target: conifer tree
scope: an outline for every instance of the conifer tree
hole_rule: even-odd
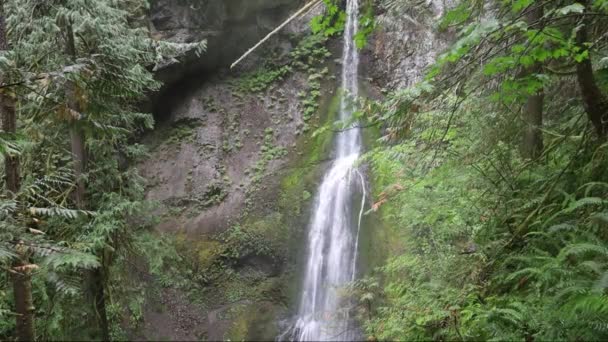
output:
[[[37,153],[58,161],[51,164],[31,160],[27,175],[48,177],[48,172],[59,171],[63,175],[55,193],[71,194],[71,200],[62,199],[60,203],[75,210],[61,208],[35,211],[43,215],[59,213],[69,218],[72,222],[58,220],[54,223],[71,227],[60,236],[46,235],[46,239],[56,239],[69,244],[77,242],[84,252],[95,254],[98,261],[94,263],[81,254],[82,259],[69,259],[75,268],[86,271],[86,297],[90,305],[90,320],[97,329],[90,337],[110,340],[110,329],[105,306],[107,299],[105,294],[112,254],[128,244],[130,233],[126,220],[141,203],[142,189],[134,172],[120,168],[117,155],[136,156],[141,154],[140,148],[130,145],[129,140],[144,129],[153,127],[152,115],[137,111],[137,105],[149,91],[157,89],[159,85],[150,71],[157,64],[161,64],[193,49],[198,53],[204,48],[204,42],[188,44],[173,44],[150,39],[148,31],[133,14],[142,13],[147,5],[145,1],[79,0],[26,1],[6,0],[7,24],[10,29],[14,57],[9,65],[17,76],[20,93],[21,113],[28,126],[23,129],[35,132],[40,139],[33,142]],[[62,265],[55,257],[54,266]],[[78,260],[88,260],[82,266]]]
[[[13,290],[16,309],[16,331],[17,339],[21,341],[32,341],[36,338],[34,322],[34,307],[32,295],[31,272],[31,268],[28,259],[29,250],[21,241],[17,241],[14,260],[10,270],[13,282]],[[0,108],[2,116],[2,132],[9,135],[15,136],[17,132],[17,120],[15,108],[15,101],[10,89],[4,88],[0,94]],[[5,184],[7,193],[6,198],[14,198],[20,189],[20,183],[19,160],[18,155],[5,152],[4,157]],[[0,51],[6,53],[9,49],[9,44],[7,35],[6,20],[4,10],[4,1],[0,1]],[[6,72],[0,76],[0,84],[8,84],[10,80]]]

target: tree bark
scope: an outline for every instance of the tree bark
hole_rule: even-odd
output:
[[[591,58],[591,53],[587,45],[588,41],[588,29],[591,24],[591,20],[583,12],[582,20],[582,24],[576,33],[576,44],[580,49],[579,54],[588,51],[588,57],[576,65],[577,78],[585,110],[589,119],[593,125],[598,135],[603,138],[608,134],[608,100],[598,86],[595,80]],[[580,1],[588,10],[588,1]]]
[[[16,311],[16,326],[17,340],[22,341],[34,341],[36,336],[34,322],[35,308],[33,302],[31,278],[30,270],[26,267],[28,266],[27,257],[22,253],[18,253],[19,257],[13,264],[11,275],[12,280]]]
[[[84,133],[79,123],[81,112],[76,86],[73,82],[68,81],[66,85],[66,101],[71,118],[70,125],[70,131],[71,149],[73,160],[73,169],[76,180],[76,188],[73,193],[73,197],[78,209],[85,209],[85,200],[86,186],[82,176],[86,167],[86,149]],[[73,30],[70,22],[66,28],[66,53],[74,63],[77,57]]]
[[[522,151],[524,158],[535,159],[539,157],[542,153],[544,146],[542,133],[543,119],[544,91],[541,88],[536,94],[529,96],[525,105],[523,119],[526,125],[523,132]]]
[[[86,157],[85,136],[77,120],[73,120],[70,124],[70,131],[71,149],[74,175],[76,179],[76,187],[72,195],[77,208],[80,209],[85,209],[86,207],[85,197],[86,193],[86,186],[83,176],[86,166]],[[70,105],[70,109],[75,110],[79,110],[78,106]]]
[[[106,309],[105,296],[105,275],[103,270],[103,266],[102,266],[93,270],[89,271],[88,278],[90,294],[92,298],[97,323],[101,332],[103,341],[110,341],[109,328]]]
[[[2,130],[6,133],[11,134],[15,134],[17,130],[15,107],[14,100],[11,95],[6,93],[7,89],[0,92],[0,106],[2,113]],[[5,179],[6,189],[14,195],[17,193],[20,187],[19,162],[18,156],[7,154],[4,155],[5,161]],[[0,83],[4,78],[5,77],[0,77]]]
[[[542,133],[543,119],[544,89],[540,88],[536,93],[529,96],[523,110],[523,120],[525,125],[522,138],[522,144],[521,151],[524,158],[535,159],[539,157],[542,153],[544,146]],[[536,28],[540,25],[539,21],[543,18],[543,7],[538,7],[533,9],[526,15],[526,19],[531,28]],[[530,76],[542,72],[542,64],[536,63],[523,71],[523,76]]]
[[[6,133],[11,134],[15,134],[17,130],[17,121],[16,117],[14,99],[6,88],[0,91],[0,109],[2,112],[2,130]],[[19,167],[19,161],[18,157],[5,154],[5,182],[7,190],[8,190],[14,194],[16,194],[20,186]],[[4,12],[4,1],[0,0],[0,51],[8,51],[9,47],[6,31],[6,26]],[[0,75],[0,83],[4,83],[7,81],[5,75]]]

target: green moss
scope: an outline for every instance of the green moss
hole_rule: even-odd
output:
[[[400,235],[399,226],[391,223],[390,217],[381,210],[378,212],[373,212],[369,213],[363,217],[362,228],[360,233],[359,258],[359,263],[361,271],[365,274],[373,272],[374,268],[381,266],[392,253],[392,252],[403,248],[402,243],[404,240]],[[379,146],[378,140],[381,136],[380,127],[372,126],[362,130],[363,143],[367,150],[372,151],[375,147]],[[369,187],[374,196],[368,196],[375,199],[386,185],[385,181],[377,178],[375,173],[368,174]],[[367,208],[372,204],[368,203]]]
[[[256,340],[266,340],[271,336],[277,336],[279,332],[277,329],[276,320],[277,310],[275,306],[270,303],[264,302],[259,302],[246,305],[240,305],[234,310],[235,318],[230,328],[223,338],[233,341]]]
[[[239,305],[235,308],[231,308],[231,314],[237,317],[234,319],[229,329],[224,336],[224,340],[235,341],[242,341],[246,340],[249,328],[251,317],[248,313],[247,307],[243,305]]]
[[[396,225],[392,225],[390,220],[381,213],[372,213],[363,217],[359,240],[359,248],[358,269],[364,275],[372,275],[376,267],[384,265],[387,258],[395,254],[397,250],[402,250],[404,246],[402,242],[405,240]]]
[[[281,181],[281,190],[278,202],[280,211],[291,217],[300,217],[303,213],[303,207],[311,201],[312,195],[316,189],[316,184],[320,176],[320,163],[327,158],[331,151],[335,134],[329,131],[325,131],[310,138],[310,139],[300,143],[303,149],[302,156],[300,159],[294,162],[294,166],[288,173],[284,175]],[[325,122],[332,122],[337,115],[340,104],[339,96],[335,96],[321,104],[321,110],[323,113],[322,117]]]
[[[259,235],[270,244],[273,249],[280,253],[284,252],[285,242],[290,238],[285,233],[284,228],[282,225],[284,215],[279,212],[274,212],[251,224],[251,230]]]
[[[220,255],[221,251],[221,244],[216,241],[202,240],[204,241],[197,242],[195,247],[198,254],[198,262],[201,268],[208,268],[212,266],[217,260]]]
[[[281,184],[281,192],[278,203],[282,211],[291,215],[298,216],[302,214],[302,208],[303,204],[310,200],[315,190],[316,182],[320,175],[316,172],[319,168],[320,162],[327,158],[331,151],[334,138],[333,132],[326,131],[313,137],[304,144],[302,144],[304,149],[303,156],[300,160],[295,163],[296,165],[290,172],[283,177]],[[334,96],[331,100],[326,102],[325,107],[326,109],[324,117],[326,122],[332,122],[337,115],[340,104],[340,100],[338,96]]]
[[[298,195],[306,191],[304,179],[306,174],[311,169],[305,168],[297,168],[282,180],[281,186],[282,190],[279,199],[279,206],[291,215],[299,216],[301,213],[301,207],[302,197]]]

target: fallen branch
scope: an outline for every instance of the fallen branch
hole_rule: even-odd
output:
[[[316,5],[320,4],[323,0],[313,0],[307,4],[302,8],[267,35],[238,59],[231,65],[231,69],[235,67],[239,63],[265,42],[278,32],[292,21],[297,18],[311,8]]]

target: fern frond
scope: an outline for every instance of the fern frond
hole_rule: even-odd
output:
[[[71,219],[74,219],[80,216],[95,216],[95,212],[88,211],[82,210],[75,210],[57,207],[45,208],[30,207],[29,210],[32,215],[39,216],[50,216],[48,217],[58,216]]]
[[[557,233],[563,231],[572,231],[576,230],[577,226],[574,223],[570,222],[566,222],[558,224],[557,224],[550,227],[548,230],[551,233]]]
[[[581,313],[595,316],[604,315],[608,314],[608,297],[600,294],[589,294],[580,296],[573,300],[568,306],[574,310]]]
[[[68,296],[75,296],[79,294],[81,290],[81,281],[78,277],[62,276],[55,272],[49,272],[47,275],[46,280],[54,285],[57,291],[63,295]]]
[[[591,221],[600,224],[608,224],[608,212],[599,212],[591,215],[589,218]]]
[[[577,190],[578,191],[585,189],[584,196],[588,197],[592,190],[595,188],[601,187],[606,188],[608,189],[608,183],[602,182],[589,182],[579,187]]]
[[[594,287],[595,290],[598,291],[604,291],[607,287],[608,289],[608,271],[606,271],[598,280]]]
[[[608,201],[601,199],[603,198],[595,197],[587,197],[579,199],[575,202],[571,203],[566,210],[566,212],[572,212],[576,210],[584,207],[593,206],[601,206],[607,204],[608,204]]]
[[[3,219],[9,216],[16,210],[17,206],[17,202],[15,200],[9,199],[11,200],[3,199],[0,203],[0,218]]]
[[[37,256],[42,257],[44,258],[56,253],[63,253],[67,250],[65,248],[47,243],[28,243],[27,245],[30,250]]]
[[[528,267],[519,270],[510,274],[504,279],[508,282],[510,282],[518,280],[525,276],[532,277],[536,277],[542,274],[542,270],[532,267]]]
[[[547,233],[540,231],[532,231],[524,235],[524,237],[531,237],[546,238],[550,238],[550,235]]]
[[[576,255],[578,256],[586,254],[598,254],[608,258],[608,248],[597,244],[589,243],[580,243],[578,244],[568,245],[561,250],[559,254],[558,259],[563,260],[571,255]]]
[[[579,267],[590,271],[594,274],[598,275],[603,273],[602,272],[606,269],[606,264],[593,260],[587,260],[579,264]]]
[[[48,256],[43,262],[43,264],[51,269],[56,270],[67,270],[90,269],[94,269],[101,266],[98,260],[95,256],[91,254],[74,251],[70,251],[69,253],[55,253]]]
[[[508,323],[514,326],[519,326],[523,320],[523,315],[518,311],[514,309],[508,308],[496,308],[490,312],[487,318],[489,322],[496,321],[500,321]]]
[[[608,332],[608,322],[603,320],[593,320],[587,322],[588,326],[595,331],[600,333],[604,333]]]
[[[587,284],[572,284],[574,285],[567,286],[557,292],[555,296],[555,300],[562,303],[566,302],[569,298],[589,294],[590,290]]]
[[[9,246],[2,244],[0,244],[0,263],[6,262],[16,257],[12,250]]]
[[[545,200],[545,196],[540,196],[526,201],[521,207],[516,210],[518,211],[528,211],[537,207]]]

